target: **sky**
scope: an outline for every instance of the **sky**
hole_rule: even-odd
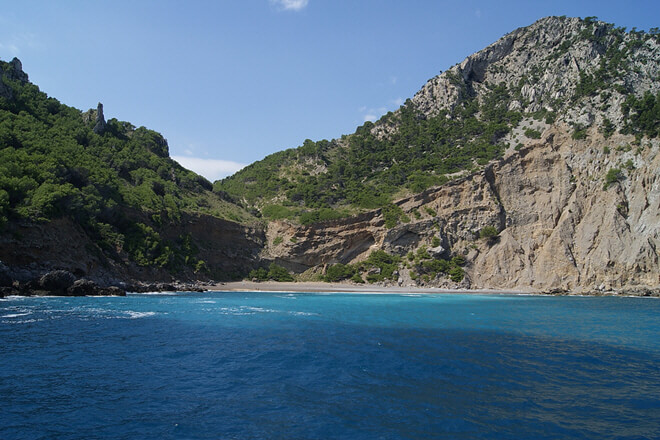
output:
[[[656,0],[545,1],[407,0],[191,0],[35,1],[8,2],[0,8],[0,59],[7,61],[18,56],[31,80],[44,92],[66,104],[86,111],[102,101],[106,118],[114,118],[161,132],[168,139],[171,157],[213,181],[274,152],[301,145],[305,139],[330,139],[354,132],[358,126],[400,106],[433,77],[510,32],[548,15],[591,16],[632,29],[645,30],[660,26],[660,3]]]

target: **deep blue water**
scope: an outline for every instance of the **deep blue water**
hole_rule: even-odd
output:
[[[11,298],[0,301],[0,439],[521,439],[660,439],[660,299],[458,295],[273,294],[216,292],[167,295],[130,295],[124,298]]]

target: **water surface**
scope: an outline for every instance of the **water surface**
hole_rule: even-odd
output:
[[[0,439],[418,439],[439,438],[468,439],[569,438],[596,439],[660,439],[660,300],[610,297],[602,298],[476,295],[413,295],[228,293],[224,292],[129,295],[124,298],[10,298],[0,301]]]

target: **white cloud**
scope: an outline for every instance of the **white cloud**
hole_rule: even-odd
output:
[[[246,166],[246,164],[230,161],[195,157],[179,156],[171,156],[172,159],[178,162],[184,167],[193,171],[203,176],[212,182],[232,174]]]
[[[391,101],[397,108],[404,104],[405,100],[402,98],[398,98]]]
[[[388,110],[386,107],[372,108],[361,107],[359,111],[363,114],[363,121],[365,122],[369,121],[374,122],[380,118],[384,114],[388,112]]]
[[[20,54],[20,50],[18,46],[12,43],[6,44],[0,42],[0,53],[6,52],[7,53],[12,57],[18,56]]]
[[[308,4],[308,0],[270,0],[271,4],[273,4],[277,6],[283,10],[299,11],[305,8]]]
[[[22,32],[20,33],[14,34],[4,38],[4,41],[0,42],[0,58],[11,58],[17,56],[21,53],[21,49],[40,49],[42,46],[34,33]]]

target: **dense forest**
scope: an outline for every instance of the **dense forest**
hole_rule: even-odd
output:
[[[204,264],[195,258],[195,251],[188,236],[182,236],[173,243],[160,238],[159,229],[180,220],[182,213],[202,213],[242,223],[253,221],[253,217],[242,209],[213,193],[211,183],[170,159],[167,141],[157,132],[112,118],[106,122],[102,115],[102,107],[86,112],[67,106],[41,92],[37,86],[29,82],[18,60],[0,63],[1,76],[0,91],[0,229],[13,222],[45,222],[61,216],[72,217],[108,256],[117,258],[124,253],[138,265],[163,267],[173,270],[186,266],[203,270]]]

